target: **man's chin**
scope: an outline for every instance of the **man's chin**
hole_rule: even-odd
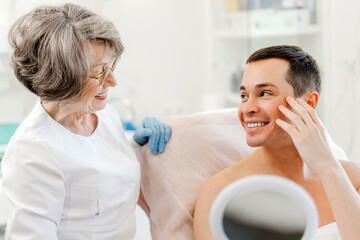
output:
[[[262,142],[258,141],[251,140],[247,140],[247,145],[251,147],[257,147],[262,146]]]

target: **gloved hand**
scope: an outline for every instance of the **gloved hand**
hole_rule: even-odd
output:
[[[171,130],[170,126],[152,117],[147,117],[142,120],[140,126],[136,130],[133,136],[134,141],[141,146],[149,142],[149,147],[155,156],[158,152],[163,152],[165,148],[165,143],[167,143],[169,139],[171,134]]]

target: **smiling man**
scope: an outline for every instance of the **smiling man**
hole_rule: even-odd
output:
[[[256,151],[232,166],[222,171],[211,178],[205,183],[199,193],[195,209],[194,226],[195,239],[213,239],[209,225],[209,215],[212,203],[219,192],[232,182],[247,176],[261,174],[277,175],[291,180],[302,186],[313,198],[318,210],[319,218],[319,227],[328,226],[333,236],[338,236],[338,226],[343,239],[352,239],[348,236],[360,236],[352,222],[359,222],[360,216],[360,199],[356,190],[360,185],[360,169],[359,164],[352,162],[347,162],[337,159],[330,149],[332,148],[326,138],[326,132],[314,111],[318,103],[321,81],[318,65],[314,59],[299,47],[282,45],[261,49],[252,54],[247,61],[247,66],[240,89],[242,100],[238,110],[238,116],[245,131],[247,144],[252,147],[259,147]],[[356,217],[350,221],[352,212]]]

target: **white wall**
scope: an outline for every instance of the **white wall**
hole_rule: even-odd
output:
[[[201,111],[201,97],[206,87],[206,62],[207,52],[206,26],[204,0],[199,1],[185,0],[155,0],[151,1],[143,0],[123,0],[123,4],[120,10],[112,15],[119,29],[126,49],[121,61],[119,75],[119,93],[128,97],[133,101],[140,116],[148,115],[163,116]]]
[[[348,155],[349,159],[355,161],[360,161],[360,129],[357,125],[360,118],[360,94],[360,17],[359,12],[360,6],[360,2],[355,0],[348,1],[328,0],[324,2],[324,54],[325,68],[323,84],[323,96],[321,96],[325,110],[324,121],[334,141],[341,146]]]

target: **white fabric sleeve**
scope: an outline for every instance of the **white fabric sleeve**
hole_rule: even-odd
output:
[[[10,206],[10,213],[6,230],[6,240],[15,240],[19,239],[26,240],[57,240],[57,227],[60,222],[65,196],[64,177],[61,169],[50,149],[44,143],[33,138],[26,138],[16,139],[16,138],[11,141],[7,150],[2,164],[3,180],[3,189],[5,194],[9,200]]]

